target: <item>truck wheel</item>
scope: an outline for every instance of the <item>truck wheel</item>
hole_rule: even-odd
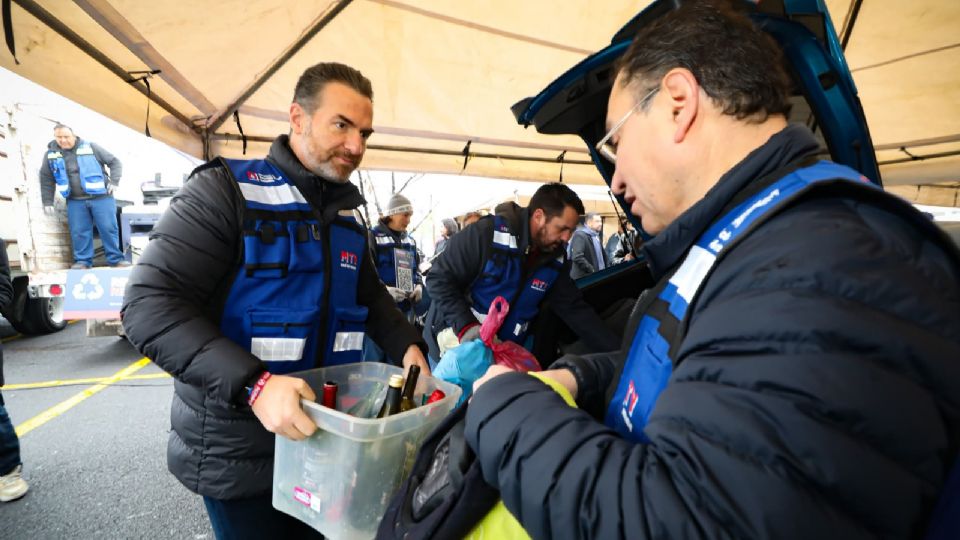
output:
[[[63,319],[63,298],[35,298],[27,300],[25,311],[24,321],[29,332],[35,334],[47,334],[59,331],[66,327],[67,323]]]
[[[14,280],[14,293],[12,301],[3,314],[17,332],[26,335],[34,334],[35,330],[26,317],[26,307],[30,299],[27,293],[26,278],[18,278]]]

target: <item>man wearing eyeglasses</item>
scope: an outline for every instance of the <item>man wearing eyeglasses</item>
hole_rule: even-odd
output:
[[[561,398],[536,379],[495,366],[477,384],[467,413],[465,437],[481,464],[485,481],[499,489],[504,504],[534,538],[726,538],[847,538],[923,536],[960,446],[960,253],[926,219],[903,202],[871,186],[855,171],[817,158],[819,143],[805,127],[787,125],[789,83],[776,44],[742,15],[703,1],[689,2],[642,29],[622,59],[607,107],[607,133],[597,150],[616,165],[612,186],[654,237],[641,248],[657,284],[641,297],[627,328],[632,344],[612,357],[564,357],[548,373],[576,396],[580,409],[565,408]]]

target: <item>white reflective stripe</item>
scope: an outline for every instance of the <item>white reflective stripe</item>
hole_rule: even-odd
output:
[[[670,283],[676,286],[680,296],[689,304],[699,288],[705,277],[716,260],[716,255],[695,244],[691,249],[681,266],[670,280]]]
[[[48,153],[48,159],[54,159],[61,158],[62,156],[61,152],[57,151],[52,151]]]
[[[386,237],[376,236],[376,243],[379,245],[390,245],[394,244],[394,240],[390,237]]]
[[[270,205],[277,205],[297,203],[306,204],[307,201],[302,196],[299,191],[287,184],[272,186],[258,185],[241,182],[238,183],[245,199],[249,201]]]
[[[505,232],[499,231],[494,231],[493,242],[495,243],[513,248],[517,248],[517,239],[516,237]]]
[[[304,338],[276,338],[254,337],[251,343],[251,353],[263,361],[267,362],[272,361],[299,361],[302,357],[306,339]]]
[[[91,146],[83,145],[76,150],[76,155],[93,155],[94,153]]]
[[[354,351],[358,351],[363,349],[364,332],[336,332],[333,348],[333,352]]]
[[[105,189],[105,183],[102,181],[98,182],[88,182],[84,184],[84,187],[89,190],[92,189]]]
[[[477,319],[482,324],[487,316],[486,314],[482,314],[475,309],[471,308],[472,313]]]

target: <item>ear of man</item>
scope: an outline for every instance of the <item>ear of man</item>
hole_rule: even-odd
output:
[[[695,77],[689,70],[682,68],[674,68],[667,73],[662,80],[662,87],[661,91],[665,93],[672,111],[674,126],[674,143],[680,143],[684,141],[701,111],[701,99],[706,95],[701,93],[701,88]]]

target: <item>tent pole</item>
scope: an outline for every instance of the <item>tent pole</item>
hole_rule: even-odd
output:
[[[129,72],[118,65],[91,44],[85,40],[59,20],[32,0],[14,0],[19,6],[81,50],[124,81],[128,81],[130,77]],[[167,102],[153,93],[148,91],[145,85],[141,83],[131,83],[132,87],[168,112],[195,133],[196,129],[190,119]]]
[[[209,125],[209,131],[214,132],[251,96],[271,77],[282,67],[301,49],[310,41],[328,24],[336,17],[350,4],[353,0],[340,0],[333,8],[324,15],[295,43],[288,49],[254,81],[247,87],[235,101],[217,115]]]

